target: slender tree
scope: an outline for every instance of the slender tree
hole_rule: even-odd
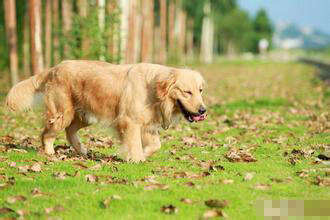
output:
[[[179,51],[180,56],[182,56],[183,55],[185,51],[186,33],[186,12],[182,10],[182,9],[180,6],[178,17],[178,23],[179,21],[178,27],[179,25],[178,32],[178,44],[177,44]]]
[[[140,61],[141,47],[142,28],[142,11],[141,13],[142,7],[142,2],[143,1],[139,0],[137,2],[137,10],[135,20],[136,23],[135,28],[135,40],[134,55],[134,61],[132,62],[136,63]]]
[[[43,71],[44,67],[43,60],[42,46],[41,35],[42,37],[41,30],[42,32],[41,27],[42,27],[41,22],[41,0],[29,0],[29,7],[30,29],[30,45],[32,69],[33,74],[37,74]]]
[[[82,21],[83,22],[84,22],[88,15],[88,1],[86,0],[78,0],[78,5],[77,3],[79,15],[81,17]],[[89,49],[89,41],[84,30],[81,33],[81,44],[82,58],[87,58]]]
[[[154,7],[154,0],[144,0],[143,3],[142,9],[143,17],[142,44],[141,57],[142,62],[152,62],[153,52],[153,39],[154,19],[154,13],[153,15]]]
[[[71,37],[70,33],[72,25],[72,0],[62,0],[62,23],[63,37],[67,40],[65,41],[69,41]],[[64,58],[69,58],[70,56],[70,46],[68,42],[64,44],[63,52]]]
[[[175,37],[174,33],[175,19],[175,0],[170,0],[169,5],[169,12],[168,17],[169,21],[168,29],[169,47],[169,51],[172,52],[174,51],[175,45]]]
[[[106,48],[104,42],[103,43],[103,38],[105,27],[105,0],[99,0],[97,1],[98,5],[98,21],[100,33],[101,44],[101,48],[99,59],[104,61],[105,59],[105,52]]]
[[[159,0],[160,2],[160,36],[161,34],[160,40],[161,38],[160,47],[160,52],[159,50],[160,56],[160,63],[164,64],[167,60],[167,36],[166,38],[167,30],[167,4],[166,0]]]
[[[121,61],[119,62],[124,63],[125,61],[125,56],[127,48],[128,36],[128,24],[129,6],[129,0],[120,0],[121,12],[121,16],[120,37],[120,55]]]
[[[52,10],[53,32],[53,64],[57,64],[60,62],[60,58],[59,37],[59,4],[58,0],[52,0]]]
[[[206,0],[204,4],[204,14],[202,30],[201,52],[201,57],[203,62],[207,63],[211,63],[213,60],[213,45],[214,25],[213,21],[211,17],[211,5],[210,0]]]
[[[129,15],[128,20],[129,18],[128,25],[129,25],[128,36],[127,48],[125,57],[126,61],[124,62],[129,63],[134,63],[134,59],[135,43],[136,43],[135,41],[136,33],[135,35],[136,29],[136,24],[137,0],[131,0],[130,2],[129,11]]]
[[[30,74],[30,63],[29,46],[29,19],[28,12],[26,9],[24,12],[23,33],[23,70],[24,74]]]
[[[120,58],[119,52],[120,50],[120,46],[119,41],[120,43],[119,37],[120,33],[119,32],[119,26],[118,22],[112,22],[112,26],[110,26],[108,31],[109,33],[107,45],[108,46],[107,50],[109,55],[112,62],[118,62]],[[110,17],[112,14],[112,16],[117,14],[119,10],[119,5],[118,7],[117,1],[109,0],[107,2],[107,13]]]
[[[18,81],[18,64],[17,47],[17,43],[16,22],[16,13],[15,0],[6,0],[4,1],[5,21],[7,37],[9,43],[10,57],[10,63],[11,81],[12,85],[16,84]]]
[[[46,0],[46,4],[45,19],[45,67],[48,68],[51,66],[51,52],[52,34],[52,17],[51,4],[51,0]]]

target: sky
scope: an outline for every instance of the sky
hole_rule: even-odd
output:
[[[238,0],[240,6],[244,9],[250,12],[251,15],[255,15],[256,11],[257,11],[261,8],[265,8],[274,24],[282,22],[291,22],[300,26],[301,27],[306,27],[304,26],[315,28],[327,33],[330,34],[330,0]]]

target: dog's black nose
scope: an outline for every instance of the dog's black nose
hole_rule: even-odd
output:
[[[206,111],[205,107],[201,106],[198,111],[200,113],[198,114],[202,114],[201,115],[205,113]]]

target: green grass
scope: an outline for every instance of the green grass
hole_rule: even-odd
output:
[[[223,209],[230,219],[263,219],[257,213],[256,204],[258,200],[273,199],[330,200],[330,188],[316,184],[316,177],[326,178],[325,168],[330,168],[326,163],[314,164],[316,157],[330,144],[329,121],[329,101],[326,88],[319,82],[315,83],[314,69],[305,65],[293,63],[254,62],[228,62],[194,67],[203,72],[208,83],[205,96],[210,107],[208,120],[195,124],[180,123],[176,128],[162,132],[162,149],[144,163],[134,164],[119,162],[106,162],[110,155],[114,155],[119,144],[111,130],[102,124],[90,127],[80,132],[81,139],[94,153],[98,152],[98,156],[93,159],[80,159],[68,151],[57,155],[57,162],[37,152],[40,145],[39,137],[41,130],[42,114],[30,112],[19,115],[13,115],[0,106],[0,184],[15,180],[13,185],[0,188],[0,207],[8,207],[16,211],[21,210],[27,211],[25,218],[30,219],[54,217],[65,219],[199,219],[208,208],[203,202],[210,199],[229,200],[229,205]],[[225,157],[229,149],[249,149],[256,162],[231,162]],[[151,184],[141,180],[151,175],[159,183],[168,185],[168,189],[145,190],[143,186]],[[43,170],[39,173],[32,172],[20,173],[17,166],[31,165],[39,161]],[[192,178],[173,178],[177,172],[187,172],[197,174],[208,172],[209,175]],[[201,167],[203,161],[213,161],[214,165],[220,165],[225,169],[209,170]],[[161,207],[171,204],[178,208],[177,214],[166,214],[161,211]],[[314,154],[302,156],[292,154],[292,149],[301,150],[315,150]],[[8,203],[7,197],[21,195],[26,197],[26,201],[18,201],[13,204]],[[113,199],[106,209],[101,202],[114,195],[121,196],[120,200]],[[89,167],[100,164],[100,170],[82,169],[77,166],[78,161]],[[63,171],[71,175],[62,180],[55,178],[53,173]],[[87,173],[99,176],[98,182],[92,183],[85,180]],[[39,188],[45,195],[35,197],[30,193],[33,188]],[[61,205],[65,209],[47,213],[44,209]],[[62,145],[66,143],[63,132],[56,141],[56,145]],[[264,190],[255,189],[256,184],[269,184],[271,188]],[[125,184],[121,183],[108,183],[110,177],[120,180],[125,180]],[[253,172],[255,177],[248,181],[244,181],[244,175]],[[180,201],[181,197],[193,200],[194,204],[186,204]],[[6,213],[0,217],[18,217],[18,213]],[[296,173],[304,170],[308,177],[301,177]],[[223,184],[222,180],[233,180],[233,184]],[[109,139],[114,142],[114,147],[107,147]],[[185,186],[186,182],[193,182],[195,186]],[[101,139],[101,143],[96,143],[93,138]],[[16,162],[16,166],[11,167],[9,162]],[[12,136],[13,140],[8,139],[7,135]],[[73,176],[78,170],[80,175]],[[25,150],[21,153],[16,149]],[[294,158],[295,164],[290,163]]]

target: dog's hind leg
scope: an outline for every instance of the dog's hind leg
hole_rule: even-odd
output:
[[[142,136],[142,143],[144,152],[144,156],[147,157],[151,156],[154,153],[161,148],[161,144],[159,136],[157,133],[153,134],[149,132],[145,131],[144,133],[143,131],[141,138]]]
[[[66,128],[66,136],[68,141],[74,148],[79,154],[86,155],[88,151],[79,140],[77,133],[79,129],[86,127],[90,124],[87,123],[82,121],[79,117],[80,116],[75,115],[75,116],[69,127]]]
[[[67,94],[62,88],[57,87],[52,89],[52,90],[47,92],[45,96],[46,116],[45,128],[42,134],[42,142],[46,154],[54,154],[55,152],[53,146],[57,133],[71,124],[74,116],[74,112],[72,103],[71,99]]]

